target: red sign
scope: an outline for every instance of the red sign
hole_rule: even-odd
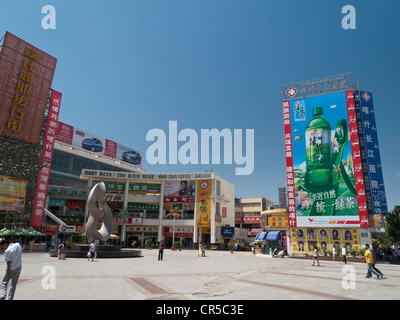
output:
[[[243,223],[248,224],[259,224],[260,222],[260,217],[256,216],[258,217],[243,217]]]
[[[38,143],[41,131],[51,85],[53,80],[57,59],[49,55],[19,38],[8,32],[6,32],[0,56],[0,133],[30,142],[34,143]]]
[[[368,228],[368,215],[366,199],[365,194],[365,190],[360,152],[358,132],[356,117],[354,97],[354,91],[347,91],[346,93],[347,107],[349,123],[350,139],[352,152],[354,176],[356,188],[358,209],[359,213],[360,221],[360,227],[364,228]]]
[[[290,104],[289,101],[284,101],[283,104],[284,128],[285,157],[286,161],[286,171],[287,189],[288,203],[289,227],[297,227],[296,214],[295,191],[294,185],[295,186],[293,167],[292,139],[291,132]]]
[[[40,229],[41,227],[44,211],[48,185],[50,175],[51,163],[58,120],[61,98],[61,93],[54,90],[51,91],[50,104],[46,129],[43,145],[42,155],[41,159],[42,167],[39,173],[37,182],[35,200],[32,213],[31,223],[31,227],[35,229]]]
[[[164,197],[164,202],[168,203],[173,202],[180,203],[191,202],[195,202],[195,197]]]

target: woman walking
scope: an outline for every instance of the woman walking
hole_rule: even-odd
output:
[[[314,247],[313,256],[313,262],[312,266],[316,265],[315,264],[315,260],[318,263],[317,266],[320,266],[318,258],[318,251],[317,247]]]

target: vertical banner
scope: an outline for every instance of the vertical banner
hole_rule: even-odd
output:
[[[289,227],[297,227],[296,216],[296,206],[294,181],[293,160],[292,145],[291,124],[290,109],[290,105],[289,101],[284,101],[283,104],[284,130],[285,157],[286,161],[286,177],[287,185],[288,205]]]
[[[367,204],[365,194],[364,180],[363,173],[360,148],[359,143],[359,132],[355,108],[354,95],[354,91],[347,91],[346,96],[348,115],[349,123],[350,139],[352,150],[353,170],[357,197],[358,209],[360,220],[360,226],[364,228],[368,228],[368,219]]]
[[[212,205],[211,201],[211,180],[197,180],[197,186],[196,190],[197,194],[196,213],[196,225],[203,227],[210,227]]]
[[[364,178],[365,187],[369,197],[367,204],[368,210],[368,214],[384,214],[388,212],[381,162],[375,117],[372,94],[368,92],[359,91],[355,91],[356,106],[359,106],[356,109],[357,115],[360,120],[359,128],[362,127],[362,136],[359,131],[360,136],[359,137],[362,154]]]
[[[50,176],[51,162],[53,154],[54,143],[57,129],[61,97],[61,93],[54,90],[51,90],[50,105],[48,115],[46,130],[44,140],[41,160],[42,166],[41,170],[39,172],[36,190],[35,200],[32,213],[31,223],[31,227],[35,229],[39,229],[41,228],[45,205],[47,192],[48,182]]]

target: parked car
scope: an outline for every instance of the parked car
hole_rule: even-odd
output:
[[[103,151],[103,147],[102,143],[99,139],[93,138],[87,138],[82,141],[82,148],[94,152],[101,152]]]
[[[141,161],[141,157],[140,153],[137,152],[133,150],[128,150],[130,151],[123,152],[122,156],[122,160],[135,165],[140,165]]]

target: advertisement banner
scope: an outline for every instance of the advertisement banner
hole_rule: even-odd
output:
[[[26,180],[10,177],[4,176],[0,176],[0,210],[21,211],[24,209],[26,193]]]
[[[160,193],[161,189],[161,184],[151,183],[139,183],[134,182],[136,183],[129,183],[129,188],[128,192],[131,193]],[[106,191],[109,192],[121,192],[121,193],[125,191],[125,182],[111,181],[103,181],[106,187]],[[100,182],[101,181],[93,181],[92,186],[93,186]]]
[[[292,238],[292,246],[293,252],[302,253],[312,253],[316,246],[320,249],[320,253],[331,251],[333,247],[336,247],[336,253],[340,254],[342,252],[337,250],[340,249],[345,245],[348,252],[352,249],[358,250],[361,248],[360,245],[358,230],[354,228],[337,229],[333,228],[291,228]]]
[[[38,143],[41,131],[49,94],[53,79],[57,62],[55,58],[8,32],[6,32],[0,55],[0,134],[3,134],[34,143]]]
[[[164,188],[164,195],[167,197],[191,197],[195,196],[196,186],[196,181],[190,181],[185,180],[181,181],[165,181]]]
[[[59,125],[56,136],[56,141],[93,152],[115,159],[123,161],[134,165],[141,166],[143,156],[141,152],[107,139],[85,131],[64,123],[60,122]]]
[[[59,112],[62,94],[52,89],[50,99],[50,103],[46,128],[42,152],[41,162],[42,166],[39,172],[36,189],[36,193],[35,198],[30,226],[35,229],[40,229],[42,222],[45,206],[49,178],[50,176],[51,162],[53,154],[54,144],[56,131],[57,129]]]
[[[289,226],[293,227],[297,226],[306,227],[310,226],[326,227],[331,226],[364,227],[368,225],[360,156],[357,127],[355,116],[353,91],[318,96],[306,99],[296,99],[284,102],[284,131],[289,221]]]
[[[211,180],[197,180],[197,190],[196,213],[196,225],[203,227],[210,227],[211,215],[212,206],[211,191]]]
[[[372,93],[361,91],[354,91],[357,118],[359,122],[359,132],[361,131],[360,138],[359,136],[362,164],[362,167],[364,175],[364,179],[367,202],[368,214],[380,214],[388,212],[382,169],[375,117]]]

